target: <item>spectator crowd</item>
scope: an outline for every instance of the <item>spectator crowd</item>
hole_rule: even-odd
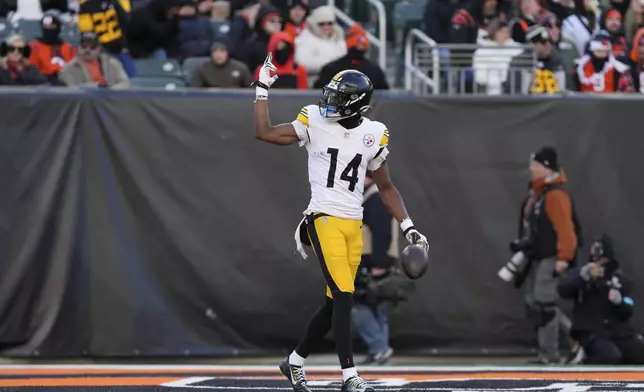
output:
[[[268,53],[272,54],[279,78],[275,88],[306,89],[325,84],[338,71],[348,67],[363,71],[371,78],[378,89],[389,89],[383,70],[367,58],[370,44],[366,31],[357,23],[345,29],[337,20],[333,9],[325,5],[311,6],[307,0],[236,0],[232,1],[198,0],[144,0],[132,3],[127,0],[81,0],[77,3],[22,0],[0,0],[0,18],[6,18],[16,24],[23,20],[40,20],[42,35],[30,42],[23,36],[14,34],[6,38],[2,45],[0,68],[0,85],[93,85],[118,88],[130,86],[130,79],[137,77],[136,61],[140,59],[171,59],[183,64],[188,59],[201,59],[187,77],[189,87],[206,88],[234,88],[249,87]],[[63,41],[60,32],[66,23],[75,25],[81,34],[77,46]],[[226,34],[212,22],[226,18]]]
[[[348,68],[358,69],[370,77],[376,89],[389,89],[384,71],[367,57],[371,49],[367,33],[359,23],[347,27],[339,22],[333,9],[320,0],[131,0],[15,0],[0,0],[0,17],[16,23],[21,20],[39,20],[42,32],[41,36],[31,41],[15,33],[3,39],[0,56],[0,85],[95,85],[107,87],[127,87],[137,75],[136,61],[140,59],[170,59],[187,64],[186,60],[201,59],[186,77],[189,88],[222,88],[249,87],[267,53],[272,53],[279,77],[275,88],[308,89],[321,87],[338,71]],[[441,50],[441,60],[451,61],[440,75],[443,82],[459,85],[462,92],[483,91],[487,94],[544,94],[571,91],[599,93],[614,92],[644,92],[644,7],[641,0],[582,0],[425,0],[424,31],[439,44],[469,44],[468,49]],[[65,42],[61,34],[63,27],[71,24],[81,32],[78,43]],[[216,19],[225,21],[225,29],[214,28]],[[454,74],[444,70],[460,67],[464,70]]]
[[[460,75],[466,90],[472,91],[478,86],[491,95],[507,92],[537,94],[558,92],[567,90],[597,93],[621,92],[625,93],[644,92],[644,2],[637,0],[607,0],[603,5],[597,0],[428,0],[425,7],[424,28],[427,35],[439,44],[469,44],[477,47],[471,57],[471,73],[465,72]],[[524,61],[529,58],[523,49],[527,43],[534,46],[536,62]]]

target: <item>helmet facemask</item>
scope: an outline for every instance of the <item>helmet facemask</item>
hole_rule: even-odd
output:
[[[348,95],[345,94],[331,88],[325,86],[323,89],[323,95],[319,102],[319,106],[321,115],[326,118],[334,119],[339,119],[343,117],[341,110],[345,107],[350,100]]]
[[[352,107],[352,106],[363,98],[364,94],[355,93],[351,94],[341,92],[326,85],[323,89],[323,95],[319,102],[320,114],[324,117],[330,119],[342,119],[350,117],[368,110],[369,106],[357,109]]]

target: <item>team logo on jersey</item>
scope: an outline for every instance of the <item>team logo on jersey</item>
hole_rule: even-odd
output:
[[[374,144],[375,140],[374,136],[370,134],[366,134],[368,135],[365,135],[363,141],[365,145],[365,146],[370,147]]]

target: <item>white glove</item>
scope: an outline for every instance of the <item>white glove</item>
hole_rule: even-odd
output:
[[[271,76],[270,73],[277,71],[276,67],[272,63],[272,54],[269,52],[259,72],[259,80],[254,82],[253,84],[256,88],[256,99],[266,99],[268,94],[267,89],[278,79],[278,75]]]
[[[430,247],[427,238],[419,232],[415,228],[411,219],[407,218],[401,222],[400,226],[406,239],[412,244],[419,244],[424,247],[426,252],[429,252]]]

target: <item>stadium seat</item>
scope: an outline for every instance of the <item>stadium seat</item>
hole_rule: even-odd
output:
[[[412,0],[410,1],[405,1],[397,3],[394,7],[394,27],[397,29],[407,30],[413,28],[422,28],[424,12],[426,0]]]
[[[33,39],[42,36],[42,31],[40,23],[40,20],[20,20],[18,23],[17,32],[24,37],[27,41],[31,41]]]
[[[62,33],[61,31],[61,35],[60,37],[64,42],[68,42],[69,43],[74,47],[78,47],[80,44],[80,33],[72,33],[74,32]]]
[[[188,58],[184,61],[182,69],[183,69],[183,74],[186,79],[188,79],[195,68],[204,62],[210,60],[210,57],[191,57],[193,58]]]
[[[159,77],[137,77],[130,79],[130,81],[133,87],[149,88],[153,88],[169,90],[174,90],[178,88],[186,88],[186,83],[184,79],[180,77],[174,76],[161,76]]]
[[[569,47],[571,48],[564,48],[560,51],[562,55],[566,69],[572,69],[574,66],[575,60],[581,57],[578,53],[576,49],[573,47]]]
[[[11,25],[6,19],[2,18],[1,20],[0,18],[0,41],[4,40],[6,38],[10,35],[12,31],[12,27]]]
[[[182,74],[180,64],[175,60],[170,59],[166,60],[154,58],[148,58],[144,59],[135,59],[135,67],[138,75],[142,77],[152,77],[175,76],[181,76]]]
[[[61,27],[61,34],[65,35],[80,34],[80,32],[78,29],[77,25],[73,23],[63,22],[62,26]]]
[[[229,32],[230,28],[228,21],[216,20],[211,20],[211,25],[212,29],[215,34],[215,35],[222,34],[226,34]]]

